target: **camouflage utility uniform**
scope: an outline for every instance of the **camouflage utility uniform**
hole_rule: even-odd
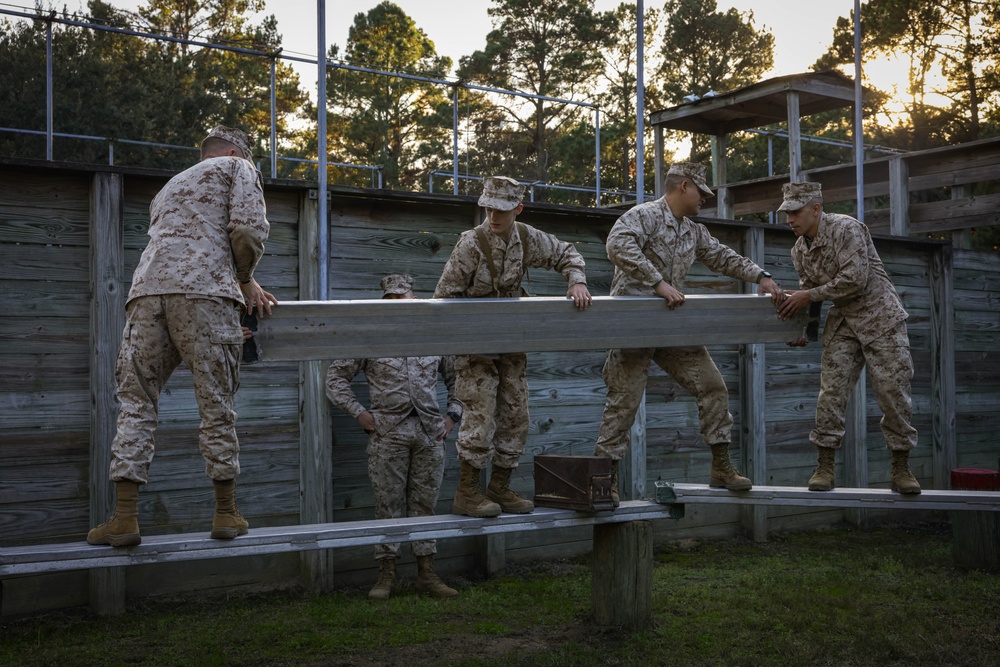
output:
[[[256,170],[250,160],[226,155],[204,160],[172,178],[150,204],[150,240],[136,268],[126,307],[126,323],[116,369],[117,395],[121,408],[112,449],[111,480],[146,483],[153,454],[159,395],[167,380],[182,361],[192,372],[201,421],[199,448],[206,461],[206,473],[214,480],[232,480],[239,474],[238,445],[235,428],[234,395],[239,384],[239,357],[243,340],[240,322],[243,297],[237,281],[249,281],[262,254],[269,229],[262,190]]]
[[[466,407],[458,436],[457,445],[460,460],[469,462],[477,469],[485,468],[491,457],[495,465],[508,469],[516,468],[526,445],[529,423],[525,353],[456,356],[456,393]],[[508,242],[492,232],[487,222],[478,227],[485,233],[497,272],[497,284],[495,288],[475,230],[466,231],[460,237],[444,269],[434,294],[435,298],[469,298],[518,297],[522,295],[521,279],[528,268],[554,269],[562,274],[570,285],[586,284],[584,259],[573,245],[528,225],[517,223]]]
[[[329,368],[326,380],[326,394],[330,401],[356,419],[368,409],[375,420],[375,431],[370,433],[367,447],[369,476],[374,490],[376,519],[433,515],[441,485],[445,462],[443,418],[439,410],[436,391],[438,373],[444,377],[448,392],[447,413],[462,416],[462,403],[455,396],[455,375],[452,357],[425,356],[414,357],[337,360]],[[358,400],[351,387],[351,380],[363,371],[370,389],[371,407],[366,409]],[[376,560],[399,558],[399,543],[375,545]],[[436,554],[436,540],[413,541],[413,554],[418,557]]]
[[[606,245],[609,258],[615,267],[611,296],[633,295],[656,296],[655,287],[661,280],[679,289],[693,262],[697,260],[712,270],[729,277],[753,283],[764,273],[760,267],[715,239],[705,226],[684,217],[678,220],[670,210],[665,197],[634,207],[621,216],[611,230]],[[595,455],[621,460],[629,448],[629,433],[645,389],[651,359],[696,397],[702,438],[707,445],[730,444],[733,419],[728,407],[728,392],[721,374],[704,346],[614,349],[608,351],[603,373],[608,390]]]
[[[908,451],[916,445],[917,433],[910,423],[912,408],[910,390],[913,369],[905,320],[907,315],[872,242],[867,226],[848,215],[822,213],[815,239],[810,242],[806,236],[799,237],[792,249],[792,257],[802,288],[809,291],[811,302],[830,300],[834,304],[827,316],[822,338],[821,386],[816,411],[816,426],[810,435],[811,442],[820,447],[839,448],[843,439],[846,404],[863,367],[867,365],[876,398],[884,414],[880,424],[889,450]]]

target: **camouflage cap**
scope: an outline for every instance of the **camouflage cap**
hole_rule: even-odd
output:
[[[411,291],[415,280],[411,276],[403,274],[389,274],[382,278],[380,285],[384,292],[383,297],[390,294],[399,295],[404,295]]]
[[[244,158],[248,159],[252,158],[251,142],[247,134],[241,130],[227,127],[222,125],[216,125],[208,134],[205,139],[216,138],[226,141],[233,145],[242,151]]]
[[[520,205],[526,188],[514,179],[503,176],[492,176],[484,178],[483,191],[478,201],[479,206],[504,211],[509,211]]]
[[[783,203],[779,206],[778,211],[795,211],[800,209],[807,205],[810,200],[817,199],[822,200],[822,195],[821,184],[816,182],[791,182],[783,184],[782,191],[784,199]]]
[[[680,176],[688,179],[696,185],[702,193],[709,197],[714,197],[714,193],[706,182],[706,167],[701,164],[689,162],[680,162],[671,164],[666,175]]]

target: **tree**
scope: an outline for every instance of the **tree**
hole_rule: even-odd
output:
[[[743,14],[732,8],[724,12],[717,12],[717,0],[667,0],[662,13],[667,16],[660,54],[663,59],[657,73],[663,101],[669,105],[680,104],[684,97],[691,94],[701,97],[713,90],[720,94],[757,82],[773,65],[773,35],[754,26],[753,11]],[[706,140],[695,137],[692,143],[691,160],[701,159],[706,149]]]
[[[601,23],[593,10],[593,0],[495,0],[489,11],[494,28],[488,35],[486,48],[460,60],[459,77],[466,81],[558,99],[572,99],[589,90],[602,65],[595,45],[602,43]],[[522,99],[499,106],[504,117],[530,138],[530,153],[534,160],[532,178],[547,182],[550,162],[550,137],[563,123],[571,123],[580,117],[579,107],[536,98]],[[508,175],[524,177],[528,174],[512,174]]]
[[[447,89],[439,84],[372,73],[329,68],[328,73],[328,102],[335,131],[328,137],[331,152],[349,162],[382,165],[385,187],[397,189],[413,189],[422,184],[423,174],[441,161],[442,154],[450,154],[452,111]],[[439,79],[445,79],[452,64],[450,58],[438,56],[432,41],[398,5],[386,0],[367,12],[357,14],[350,30],[344,57],[349,65]],[[334,45],[330,50],[330,59],[337,59],[340,50]]]
[[[114,139],[114,162],[168,168],[187,167],[196,156],[175,150],[138,146],[120,140],[133,140],[195,147],[214,123],[238,125],[261,136],[269,131],[269,59],[203,48],[180,50],[175,44],[53,22],[53,115],[56,132]],[[0,39],[0,121],[4,126],[36,130],[45,129],[45,37],[47,21],[41,18],[31,22],[7,23]],[[206,3],[180,1],[190,27],[204,14],[204,25],[217,30],[204,39],[237,41],[247,48],[271,51],[281,42],[272,16],[258,26],[251,26],[239,12],[254,10],[246,3],[216,3],[215,13],[205,13]],[[138,15],[118,10],[99,0],[89,0],[87,16],[73,14],[72,19],[118,26],[138,23],[151,30],[166,30],[174,3],[154,0],[156,11],[142,7]],[[306,98],[292,69],[278,66],[278,131],[287,131],[287,119]],[[55,159],[88,162],[109,162],[109,142],[57,139]],[[45,154],[39,138],[3,137],[3,154],[39,157]]]

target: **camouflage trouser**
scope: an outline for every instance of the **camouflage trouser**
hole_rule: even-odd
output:
[[[911,426],[912,403],[911,398],[911,382],[913,370],[906,325],[902,322],[893,329],[867,345],[862,344],[844,321],[822,351],[821,384],[816,411],[816,428],[810,432],[810,441],[819,447],[840,448],[844,434],[846,404],[857,382],[863,367],[867,366],[868,374],[878,403],[883,413],[880,424],[888,449],[908,451],[917,445],[917,430]]]
[[[515,469],[525,448],[529,426],[528,391],[526,376],[526,354],[505,354],[488,357],[480,356],[455,356],[456,379],[455,394],[465,405],[457,441],[459,459],[468,462],[478,469],[484,469],[491,458],[496,466]]]
[[[436,435],[425,433],[419,417],[413,415],[404,419],[391,431],[383,435],[371,434],[367,448],[369,476],[374,490],[376,518],[382,519],[433,515],[441,485],[445,462],[444,443],[435,439]],[[399,558],[399,543],[375,545],[375,560]],[[415,557],[436,554],[436,540],[422,540],[411,543]]]
[[[711,445],[731,442],[733,418],[728,408],[728,393],[724,380],[705,347],[672,347],[666,348],[614,349],[608,351],[603,373],[607,389],[606,402],[594,455],[619,460],[625,456],[629,445],[629,432],[632,426],[647,383],[650,361],[654,361],[695,397],[698,408],[701,435],[704,442]]]
[[[239,474],[238,445],[235,427],[234,395],[239,385],[239,363],[242,341],[240,322],[240,304],[228,299],[194,295],[163,295],[138,297],[128,303],[123,339],[116,366],[117,398],[120,404],[116,435],[113,442],[110,476],[113,481],[130,480],[146,484],[154,450],[154,432],[157,424],[159,396],[164,385],[182,361],[191,370],[200,416],[199,448],[206,462],[206,475],[215,480],[233,479]]]

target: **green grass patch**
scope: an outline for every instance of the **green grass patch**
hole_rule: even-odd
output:
[[[384,603],[371,602],[360,589],[315,596],[287,592],[231,598],[138,601],[122,617],[102,618],[80,611],[5,622],[0,639],[0,665],[198,665],[375,665],[483,667],[582,667],[612,665],[772,666],[799,665],[954,665],[992,667],[1000,663],[1000,576],[956,571],[952,566],[950,533],[939,526],[863,532],[845,530],[786,536],[761,544],[744,541],[707,542],[687,548],[660,548],[654,568],[653,626],[637,633],[597,627],[590,620],[590,563],[511,565],[516,574],[464,587],[456,599],[428,599],[405,586]]]

